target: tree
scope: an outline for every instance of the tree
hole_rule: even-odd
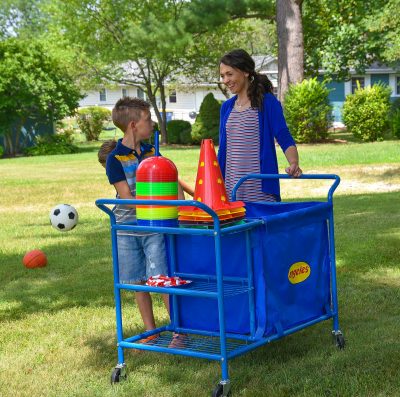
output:
[[[20,151],[20,137],[22,129],[28,119],[54,122],[72,113],[77,106],[81,95],[79,89],[75,86],[73,78],[69,75],[67,67],[63,64],[63,60],[51,55],[44,41],[25,40],[17,38],[9,38],[0,42],[0,132],[4,137],[4,145],[7,153],[14,155]]]
[[[380,34],[382,41],[382,57],[385,61],[398,64],[400,57],[400,26],[399,22],[400,16],[400,2],[396,0],[388,0],[378,10],[376,14],[367,16],[366,21],[366,25],[370,30],[371,32]]]
[[[388,40],[382,33],[372,27],[378,26],[376,20],[381,15],[387,0],[366,1],[362,0],[306,0],[303,7],[303,20],[306,58],[305,71],[307,75],[316,75],[320,69],[324,70],[327,76],[342,80],[349,79],[351,71],[358,73],[364,73],[365,69],[375,61],[382,61],[385,48],[390,47]]]
[[[153,0],[132,3],[128,0],[104,0],[100,2],[95,0],[72,0],[67,3],[60,0],[53,2],[53,26],[59,26],[71,42],[77,44],[81,52],[85,53],[88,65],[86,69],[95,77],[97,84],[109,84],[122,83],[143,89],[155,112],[162,136],[162,142],[166,143],[166,84],[173,85],[177,83],[181,75],[194,77],[194,81],[199,80],[212,70],[212,81],[215,81],[218,58],[241,37],[255,29],[229,22],[229,14],[224,8],[213,14],[204,14],[208,9],[208,1],[175,1]],[[235,10],[238,18],[246,5],[246,1],[234,1],[230,0],[226,2],[227,10]]]
[[[283,102],[285,94],[288,89],[290,84],[295,84],[302,81],[304,76],[304,47],[301,8],[303,0],[276,0],[276,17],[278,41],[278,99]]]
[[[197,144],[201,143],[201,139],[213,139],[214,143],[217,143],[219,139],[219,132],[220,112],[221,104],[215,99],[213,94],[209,92],[204,98],[194,124],[192,128],[192,141]]]
[[[122,83],[143,89],[154,109],[162,135],[162,142],[166,143],[166,82],[173,82],[180,71],[184,69],[186,56],[192,43],[192,36],[186,32],[182,17],[187,2],[176,1],[151,0],[144,2],[132,2],[128,0],[104,0],[100,2],[95,0],[71,0],[70,2],[58,1],[53,3],[54,10],[53,27],[59,26],[71,43],[76,43],[86,56],[87,66],[91,78],[99,84],[109,84]]]

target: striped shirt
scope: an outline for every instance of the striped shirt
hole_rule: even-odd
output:
[[[234,108],[230,114],[226,125],[227,141],[226,162],[225,183],[227,192],[230,198],[233,188],[240,178],[249,174],[260,174],[260,164],[259,160],[260,152],[260,142],[259,129],[258,110],[250,107],[242,111],[238,111]],[[262,192],[261,179],[253,179],[244,182],[238,190],[236,196],[237,200],[252,202],[257,201],[277,201],[274,195]]]

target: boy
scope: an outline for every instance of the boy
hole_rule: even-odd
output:
[[[124,132],[124,137],[117,142],[115,147],[107,157],[106,164],[106,173],[110,183],[114,185],[117,192],[117,197],[123,199],[134,199],[136,195],[136,170],[141,160],[154,155],[154,148],[150,145],[141,142],[150,138],[153,132],[154,125],[151,119],[150,106],[146,101],[136,98],[125,97],[118,101],[112,111],[112,118],[114,125]],[[125,231],[118,230],[117,234],[118,238],[118,254],[120,270],[120,283],[135,283],[144,284],[148,277],[160,274],[167,274],[167,268],[164,238],[162,234]],[[148,292],[135,292],[136,300],[146,331],[156,329],[151,298]],[[136,220],[136,212],[134,207],[117,205],[114,211],[117,223],[131,222]],[[163,294],[162,297],[169,312],[169,303],[168,296]],[[155,335],[147,338],[144,342],[159,337]]]
[[[134,199],[136,195],[136,170],[140,162],[144,159],[154,155],[154,146],[141,142],[150,138],[153,132],[154,125],[151,119],[149,102],[136,98],[125,97],[118,101],[112,111],[112,120],[117,127],[124,132],[123,138],[117,141],[106,141],[99,150],[98,157],[101,164],[105,166],[109,182],[114,185],[117,192],[117,197],[123,199]],[[151,276],[159,274],[167,274],[167,268],[164,238],[162,234],[127,231],[118,230],[117,233],[120,282],[142,284]],[[135,294],[137,303],[146,331],[156,329],[152,306],[152,302],[149,292],[137,292]],[[136,220],[136,212],[133,206],[116,205],[114,211],[117,223],[131,222]],[[162,298],[169,313],[169,302],[168,295],[163,294]],[[145,343],[159,336],[153,335],[141,341]],[[184,199],[183,193],[180,187],[179,192],[179,198]],[[174,339],[180,338],[175,334]]]

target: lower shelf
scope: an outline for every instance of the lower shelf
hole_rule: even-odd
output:
[[[119,346],[126,348],[134,348],[158,352],[175,354],[219,360],[221,359],[221,352],[220,337],[215,337],[205,336],[194,334],[180,334],[179,338],[174,338],[172,332],[166,331],[165,332],[161,332],[157,338],[143,342],[140,340],[133,342],[128,342],[131,338],[121,342]],[[226,339],[226,349],[228,355],[243,350],[251,350],[252,342],[230,339]]]

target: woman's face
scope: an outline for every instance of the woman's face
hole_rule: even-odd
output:
[[[227,65],[220,63],[220,76],[222,81],[233,94],[238,94],[242,92],[247,92],[248,84],[248,79],[249,73],[240,70]]]

